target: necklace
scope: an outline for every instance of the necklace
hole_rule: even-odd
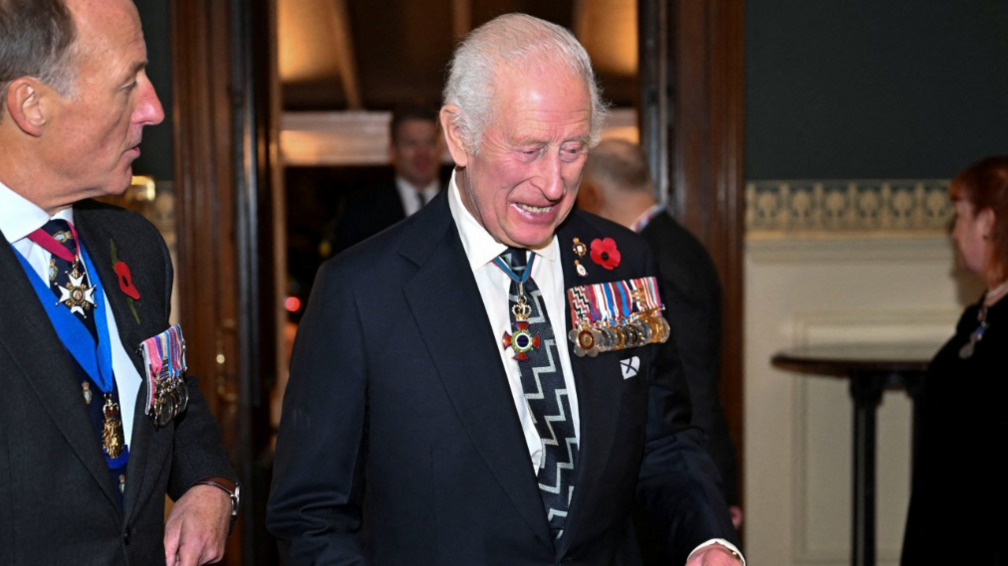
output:
[[[997,302],[1008,290],[1008,279],[986,293],[978,311],[978,326],[971,334],[969,338],[969,342],[962,347],[959,352],[960,359],[969,359],[973,354],[977,344],[981,341],[986,330],[989,326],[987,319],[988,308]]]
[[[984,305],[991,306],[999,300],[1008,290],[1008,279],[1007,279],[992,289],[986,292],[984,298]]]
[[[986,303],[982,303],[978,315],[979,326],[970,334],[969,342],[962,347],[959,352],[960,359],[968,359],[973,355],[976,346],[982,339],[985,332],[989,325],[986,319],[988,307]]]

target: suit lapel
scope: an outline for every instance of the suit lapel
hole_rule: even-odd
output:
[[[118,499],[108,478],[108,471],[86,408],[81,401],[80,386],[69,377],[76,374],[73,362],[63,346],[12,248],[0,233],[0,289],[4,290],[3,316],[0,316],[0,343],[5,348],[48,412],[50,417],[66,438],[68,443],[105,493],[110,503],[118,509]]]
[[[158,471],[148,466],[148,462],[161,461],[167,457],[168,443],[157,440],[166,438],[166,435],[155,435],[153,425],[145,414],[147,386],[142,356],[139,346],[142,341],[160,330],[151,330],[149,326],[157,317],[143,297],[135,303],[142,325],[137,323],[129,306],[127,296],[120,291],[118,276],[115,272],[111,256],[111,245],[113,237],[109,229],[111,225],[93,221],[90,210],[79,208],[74,213],[81,240],[92,260],[113,313],[118,331],[118,337],[141,378],[141,385],[134,403],[134,416],[131,439],[129,446],[130,454],[126,487],[123,502],[124,520],[128,521],[146,482],[155,480],[148,476]],[[119,257],[131,259],[129,245],[130,237],[116,239]]]
[[[521,427],[514,406],[506,375],[499,359],[496,340],[485,315],[482,301],[449,210],[444,192],[421,213],[431,221],[414,223],[418,237],[408,238],[402,254],[419,265],[417,273],[403,288],[415,320],[457,414],[487,466],[525,521],[547,547],[553,548],[549,529]]]
[[[580,442],[575,487],[565,528],[565,536],[561,538],[557,556],[563,556],[584,529],[579,527],[592,519],[589,511],[596,505],[590,499],[607,490],[598,484],[612,449],[621,399],[617,392],[622,378],[617,355],[601,355],[595,358],[577,356],[565,332],[563,338],[568,350],[577,391],[580,420]],[[577,237],[587,245],[594,239],[609,236],[598,232],[573,213],[557,233],[564,276],[564,288],[614,280],[613,272],[591,262],[588,256],[576,258],[573,251],[573,238]],[[587,269],[587,277],[580,277],[575,270],[575,258]],[[569,303],[565,306],[565,325],[570,331],[571,309]]]

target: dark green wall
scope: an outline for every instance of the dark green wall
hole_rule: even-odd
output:
[[[747,179],[908,178],[948,178],[973,161],[991,153],[1008,153],[1008,0],[749,0],[746,4],[746,171]]]
[[[135,0],[141,19],[148,51],[148,62],[147,72],[159,96],[165,111],[165,121],[157,126],[145,128],[140,158],[134,162],[134,173],[140,175],[149,175],[160,181],[173,179],[173,165],[172,102],[172,70],[168,0]]]

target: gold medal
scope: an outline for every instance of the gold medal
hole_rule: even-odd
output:
[[[654,319],[660,327],[660,333],[658,338],[657,343],[665,343],[669,339],[670,335],[670,326],[663,316],[657,315]]]
[[[113,402],[111,395],[106,394],[103,409],[104,418],[102,434],[103,448],[108,457],[114,459],[119,457],[123,454],[125,443],[123,428],[120,416],[119,404]]]
[[[649,329],[649,343],[660,343],[662,332],[662,328],[656,317],[650,316],[644,319],[644,320]]]
[[[588,249],[586,244],[579,239],[576,236],[573,240],[573,251],[579,258],[583,258],[587,253]]]

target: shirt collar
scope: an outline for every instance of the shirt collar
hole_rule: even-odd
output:
[[[495,240],[479,222],[475,219],[462,202],[458,187],[456,183],[456,171],[453,170],[449,184],[449,206],[452,217],[457,227],[470,267],[474,271],[487,264],[506,250],[507,246]],[[557,252],[557,239],[555,234],[549,244],[539,249],[531,250],[542,259],[555,263]]]
[[[404,178],[397,175],[395,178],[396,185],[401,195],[405,196],[410,195],[414,195],[419,192],[429,196],[437,193],[439,186],[439,180],[436,178],[426,185],[422,187],[417,187]]]
[[[0,228],[8,242],[13,243],[23,239],[50,220],[49,216],[44,210],[0,182]],[[73,222],[73,208],[65,208],[52,217]]]
[[[639,233],[649,224],[651,220],[665,209],[665,205],[658,203],[648,208],[630,227],[634,232]]]

